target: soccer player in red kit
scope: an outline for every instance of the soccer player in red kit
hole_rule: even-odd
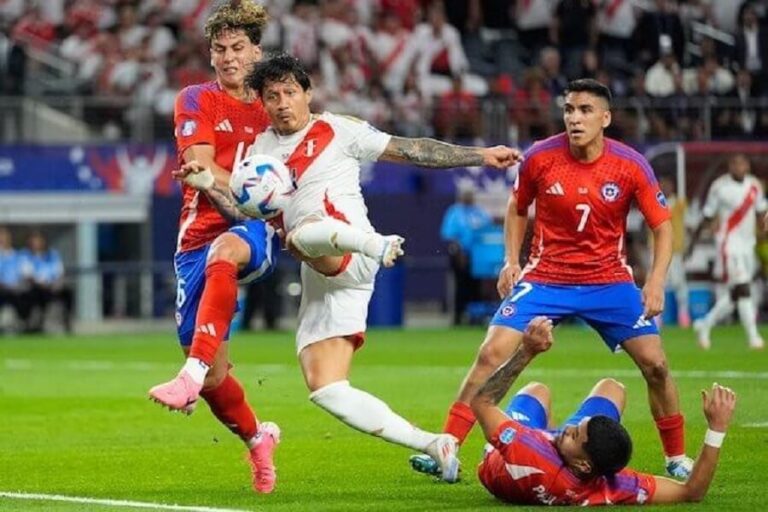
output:
[[[610,350],[622,349],[632,357],[646,379],[651,410],[661,437],[668,474],[685,479],[690,473],[692,460],[685,456],[684,427],[676,385],[670,375],[657,327],[652,318],[663,310],[664,283],[672,249],[672,230],[669,211],[652,169],[643,156],[627,146],[603,135],[611,120],[611,94],[607,87],[594,80],[582,79],[569,84],[564,107],[565,132],[535,144],[524,155],[505,219],[505,264],[500,273],[497,290],[504,299],[491,322],[486,337],[450,411],[444,429],[462,442],[476,421],[468,404],[481,385],[517,349],[527,324],[536,316],[545,315],[556,323],[570,315],[580,318],[596,329]],[[654,255],[652,267],[642,291],[635,286],[631,270],[625,259],[626,218],[633,202],[638,205],[654,235]],[[520,269],[519,256],[528,221],[528,209],[536,201],[531,252],[526,266]],[[434,472],[434,464],[423,456],[413,456],[410,463],[417,471]]]
[[[528,383],[514,396],[504,412],[497,406],[517,377],[538,354],[549,349],[553,342],[552,321],[545,317],[536,317],[528,324],[519,347],[508,361],[492,375],[472,399],[471,406],[488,442],[483,460],[478,469],[478,477],[489,492],[501,500],[513,504],[586,506],[624,504],[662,504],[699,501],[704,498],[713,479],[722,443],[736,404],[736,395],[731,389],[714,384],[710,392],[702,391],[703,411],[709,426],[699,458],[693,465],[690,478],[683,483],[663,477],[639,472],[626,468],[632,449],[631,438],[620,422],[626,399],[624,385],[612,379],[604,379],[598,382],[576,412],[555,430],[547,430],[551,420],[551,395],[547,386],[540,383]]]
[[[271,492],[276,482],[272,454],[281,433],[275,423],[259,423],[246,400],[242,385],[231,374],[227,340],[236,305],[238,282],[252,282],[270,274],[276,261],[279,241],[271,227],[259,220],[247,219],[235,209],[228,186],[229,177],[237,156],[242,155],[255,134],[264,130],[270,123],[255,93],[245,85],[245,78],[262,54],[259,44],[267,18],[265,10],[251,0],[233,1],[218,6],[206,23],[205,34],[210,46],[211,60],[216,76],[214,81],[187,87],[178,94],[175,109],[175,125],[180,167],[174,176],[183,182],[183,201],[175,260],[177,283],[176,317],[178,336],[187,360],[177,378],[150,389],[150,398],[172,409],[191,413],[199,396],[205,400],[216,417],[248,446],[254,489],[259,492]],[[207,167],[204,173],[187,174],[190,164]]]

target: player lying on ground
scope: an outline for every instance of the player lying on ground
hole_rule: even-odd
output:
[[[669,371],[659,332],[653,318],[663,310],[665,278],[671,257],[672,233],[669,211],[652,169],[644,157],[624,144],[603,136],[611,121],[611,92],[596,80],[571,81],[565,98],[564,111],[565,132],[536,143],[525,153],[505,218],[505,264],[499,275],[498,289],[503,301],[492,320],[476,359],[462,384],[456,401],[449,410],[444,430],[463,442],[475,422],[469,403],[481,385],[515,351],[530,320],[540,314],[551,318],[555,324],[570,316],[578,317],[595,329],[612,352],[622,349],[633,359],[646,381],[650,406],[662,442],[667,473],[679,478],[687,478],[693,461],[685,456],[684,419],[680,412],[677,387]],[[637,204],[654,236],[654,262],[642,291],[635,286],[631,269],[626,263],[626,220],[632,203]],[[534,200],[536,204],[530,257],[524,269],[519,264],[521,247],[528,223],[528,211]],[[415,470],[433,473],[435,464],[421,455],[410,459]]]
[[[254,489],[259,492],[272,492],[276,479],[272,458],[275,445],[279,440],[279,428],[272,422],[259,422],[246,400],[243,387],[232,374],[228,348],[229,326],[235,312],[238,282],[254,282],[272,273],[280,243],[271,228],[262,221],[244,218],[226,197],[230,170],[238,151],[242,152],[255,133],[261,132],[269,122],[254,92],[245,83],[245,76],[261,57],[260,38],[267,21],[266,11],[252,0],[232,1],[219,6],[206,22],[205,30],[216,80],[187,87],[178,94],[175,107],[175,132],[180,162],[200,162],[210,170],[205,181],[188,179],[187,175],[177,173],[175,177],[182,181],[183,202],[179,225],[178,246],[174,261],[177,284],[176,315],[178,339],[187,358],[182,371],[172,381],[153,387],[149,393],[152,399],[172,409],[191,413],[201,395],[218,420],[243,440],[248,448]]]
[[[531,321],[516,352],[480,389],[472,401],[471,406],[488,442],[484,458],[478,469],[479,481],[499,500],[515,504],[567,505],[658,504],[701,501],[706,495],[714,475],[722,442],[736,404],[736,394],[728,388],[714,384],[710,391],[702,391],[703,411],[709,426],[700,455],[693,465],[690,478],[683,483],[665,477],[642,473],[624,468],[630,459],[632,448],[630,436],[620,422],[626,399],[624,385],[612,379],[604,379],[598,382],[576,412],[557,430],[547,430],[551,421],[549,389],[544,384],[531,383],[523,387],[512,399],[505,412],[496,406],[523,370],[540,353],[549,349],[552,343],[552,322],[544,317],[537,317]]]

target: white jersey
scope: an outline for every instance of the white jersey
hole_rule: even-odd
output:
[[[360,185],[360,161],[377,161],[391,140],[391,135],[379,131],[366,122],[353,118],[327,113],[313,115],[308,125],[297,133],[282,137],[271,127],[257,136],[248,154],[268,154],[284,161],[293,174],[297,187],[290,203],[283,211],[283,219],[286,229],[291,230],[309,215],[333,216],[364,230],[374,231],[369,221]]]
[[[710,187],[702,213],[707,218],[717,218],[718,224],[716,240],[720,254],[753,253],[756,242],[756,216],[758,212],[764,212],[768,206],[766,202],[761,184],[754,176],[748,175],[740,182],[732,178],[730,174],[725,174],[714,181]]]

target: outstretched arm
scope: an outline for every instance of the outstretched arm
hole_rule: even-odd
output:
[[[523,156],[519,150],[502,146],[487,148],[460,146],[428,138],[414,138],[392,137],[392,138],[379,159],[389,161],[403,163],[410,163],[424,167],[439,168],[447,168],[484,165],[500,169],[505,169],[521,161]]]
[[[552,334],[553,325],[551,320],[543,316],[534,318],[528,325],[524,334],[522,342],[511,358],[495,372],[481,388],[472,400],[471,406],[476,417],[484,432],[486,439],[491,439],[501,423],[510,419],[497,405],[505,396],[513,383],[528,364],[534,359],[536,355],[549,349],[553,341]]]
[[[651,501],[655,504],[668,503],[693,502],[701,501],[705,496],[713,479],[720,452],[720,445],[727,429],[736,404],[736,394],[728,388],[715,384],[709,392],[702,391],[703,407],[709,426],[701,452],[693,467],[691,475],[686,482],[679,482],[663,477],[655,477],[657,489]]]

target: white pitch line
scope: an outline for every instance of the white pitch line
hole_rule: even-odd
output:
[[[99,372],[121,370],[144,372],[167,368],[176,368],[175,363],[148,362],[144,361],[126,362],[115,362],[106,360],[76,360],[64,361],[17,359],[6,359],[4,362],[6,370],[25,371],[44,366],[76,371],[90,371]],[[610,376],[628,378],[642,378],[640,371],[633,368],[612,369],[608,368],[580,368],[560,369],[553,368],[543,369],[527,369],[525,375],[532,376],[581,377],[603,377]],[[768,380],[768,372],[756,372],[729,370],[717,370],[713,371],[705,370],[671,370],[672,375],[676,378],[691,379],[713,378],[720,379]],[[244,363],[237,366],[241,368],[256,368],[261,371],[272,372],[278,372],[290,369],[292,365],[282,364],[252,364]],[[413,370],[438,371],[453,371],[463,374],[467,371],[464,367],[446,366],[412,366]]]
[[[10,492],[0,491],[0,498],[4,498],[41,501],[52,501],[99,505],[119,507],[127,507],[160,510],[167,510],[193,512],[249,512],[243,509],[218,508],[201,506],[170,505],[158,503],[108,499],[101,499],[82,497],[59,495],[30,493]]]
[[[742,427],[753,428],[768,428],[768,422],[753,422],[751,423],[746,423],[741,425]]]

